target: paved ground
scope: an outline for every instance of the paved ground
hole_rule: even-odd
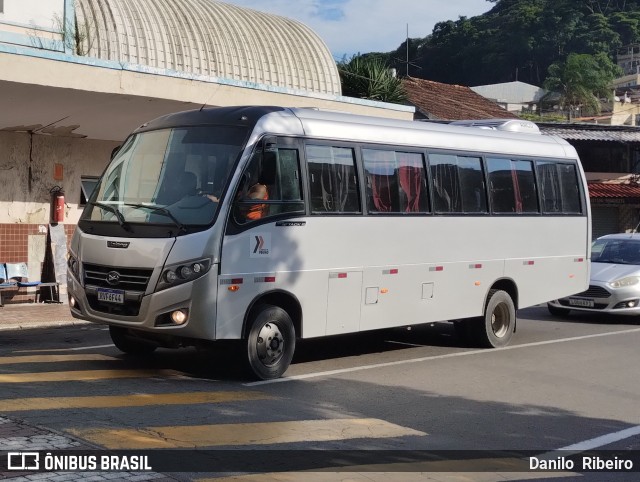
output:
[[[70,449],[75,450],[89,450],[93,447],[72,438],[67,434],[63,434],[41,427],[32,426],[18,419],[11,419],[4,417],[0,413],[0,451],[33,451]],[[23,304],[10,304],[0,307],[0,343],[2,343],[2,331],[47,327],[87,323],[81,320],[74,319],[70,314],[68,304],[25,303]],[[49,480],[59,482],[86,480],[117,480],[140,481],[145,480],[164,481],[175,480],[159,474],[153,473],[116,473],[96,472],[85,474],[79,473],[49,472],[45,474],[37,474],[33,472],[6,471],[7,460],[3,455],[0,459],[0,479],[7,479],[13,482],[24,482],[38,480]]]

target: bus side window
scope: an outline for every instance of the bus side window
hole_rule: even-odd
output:
[[[368,212],[381,213],[412,213],[427,212],[428,208],[423,156],[419,153],[398,152],[394,151],[373,149],[363,149],[362,152],[366,179],[367,205]]]
[[[549,161],[541,161],[537,163],[539,184],[543,208],[543,212],[548,213],[581,214],[582,212],[576,167],[574,164]]]
[[[566,213],[582,213],[576,168],[574,164],[559,163],[558,166],[559,173],[562,192],[563,206],[563,211]]]
[[[360,202],[358,192],[358,181],[356,173],[354,152],[352,148],[337,147],[322,145],[306,145],[306,154],[309,172],[310,195],[311,209],[312,213],[357,213],[361,212]]]
[[[486,162],[490,187],[489,191],[492,213],[539,213],[536,193],[535,178],[533,174],[533,161],[519,160],[512,160],[504,158],[487,158]]]
[[[276,156],[269,160],[263,160],[261,153],[255,153],[243,175],[240,185],[235,197],[233,216],[236,223],[243,224],[286,213],[304,213],[304,205],[301,193],[299,160],[297,149],[279,149]]]
[[[472,156],[460,156],[453,154],[430,153],[428,157],[431,174],[433,181],[434,211],[438,213],[487,213],[486,192],[484,182],[481,157]]]

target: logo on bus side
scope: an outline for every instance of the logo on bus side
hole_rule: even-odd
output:
[[[124,249],[128,248],[130,244],[130,242],[111,241],[107,241],[107,247],[111,248],[115,248]]]
[[[257,233],[250,238],[250,257],[254,258],[259,257],[269,257],[271,250],[271,233]]]

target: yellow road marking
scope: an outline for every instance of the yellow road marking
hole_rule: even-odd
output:
[[[189,448],[194,447],[237,445],[257,445],[314,441],[330,441],[363,438],[386,438],[412,435],[422,436],[427,434],[422,432],[390,423],[383,420],[367,418],[368,419],[341,419],[229,424],[209,425],[149,427],[138,429],[67,429],[69,433],[109,449]]]
[[[0,365],[28,363],[62,362],[71,361],[92,361],[117,360],[117,358],[98,354],[72,354],[68,355],[32,355],[24,356],[0,357]]]
[[[38,410],[47,410],[73,408],[98,408],[146,406],[159,405],[178,405],[233,402],[238,401],[265,400],[276,398],[260,392],[251,392],[229,391],[227,392],[198,392],[155,394],[137,394],[122,396],[65,397],[43,398],[28,398],[5,400],[0,400],[0,412],[8,412]]]
[[[5,374],[0,374],[0,383],[30,383],[47,382],[70,381],[84,381],[106,379],[131,378],[145,378],[162,376],[164,377],[181,375],[180,373],[172,370],[84,370],[82,371],[73,371],[53,372],[31,373]]]

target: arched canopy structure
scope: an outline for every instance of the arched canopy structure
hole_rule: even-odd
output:
[[[76,9],[80,51],[90,57],[260,84],[317,93],[341,95],[341,86],[336,64],[326,45],[310,28],[299,22],[286,18],[211,0],[76,0]]]

